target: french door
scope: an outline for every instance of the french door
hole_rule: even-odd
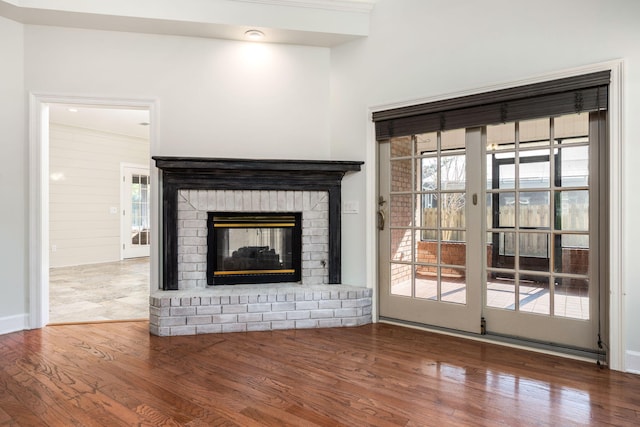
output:
[[[597,344],[602,293],[599,289],[600,230],[604,228],[599,210],[605,199],[600,193],[601,173],[599,152],[605,123],[602,113],[583,113],[504,123],[499,125],[435,132],[390,138],[379,144],[379,276],[381,317],[476,333],[483,332],[562,346],[593,350]]]
[[[149,169],[137,167],[123,166],[122,187],[122,211],[123,215],[122,226],[122,258],[147,257],[150,253],[150,180]]]

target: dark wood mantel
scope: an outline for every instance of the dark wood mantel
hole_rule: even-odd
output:
[[[162,216],[163,290],[178,290],[177,221],[177,196],[179,190],[278,190],[301,191],[327,191],[329,195],[329,284],[341,283],[341,181],[346,172],[360,171],[363,161],[299,160],[266,160],[152,156],[161,172],[162,192]]]

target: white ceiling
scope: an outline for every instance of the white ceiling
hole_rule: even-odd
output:
[[[266,34],[265,42],[330,47],[369,35],[369,15],[377,0],[160,0],[84,0],[80,1],[58,0],[0,0],[0,16],[27,24],[172,35],[239,40],[244,40],[244,33],[249,29],[260,29]]]
[[[111,108],[77,105],[55,104],[49,104],[49,122],[55,123],[112,133],[142,138],[149,140],[150,119],[149,110],[137,110],[117,108]],[[140,124],[145,122],[147,125]],[[72,111],[73,108],[78,111]]]

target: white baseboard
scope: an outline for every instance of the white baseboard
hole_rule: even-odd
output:
[[[29,316],[26,314],[22,314],[18,315],[10,316],[0,318],[0,335],[23,330],[29,329],[29,322],[28,324]]]
[[[633,351],[627,350],[626,352],[625,371],[636,374],[640,374],[640,352]]]

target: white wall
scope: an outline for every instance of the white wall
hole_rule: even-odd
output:
[[[405,102],[520,80],[590,64],[623,58],[626,65],[624,85],[625,99],[624,157],[625,163],[624,223],[625,245],[624,250],[626,309],[627,368],[640,372],[640,338],[636,325],[640,324],[640,268],[635,266],[640,255],[640,224],[632,220],[640,208],[632,183],[640,181],[640,171],[636,166],[640,160],[640,129],[635,118],[640,116],[640,2],[633,0],[542,0],[534,2],[516,2],[509,0],[466,1],[462,0],[379,0],[372,14],[369,37],[332,49],[331,153],[333,157],[360,158],[373,141],[367,133],[371,121],[366,116],[367,108],[395,102]],[[354,254],[364,253],[365,220],[363,213],[351,217],[343,235],[344,249],[351,256],[342,263],[349,269],[344,275],[355,280],[363,274]],[[373,210],[374,202],[365,200],[365,180],[362,175],[345,182],[344,194]]]
[[[121,226],[122,209],[120,205],[121,177],[121,162],[145,166],[149,164],[149,140],[60,124],[51,123],[49,135],[50,181],[49,185],[50,267],[56,267],[116,261],[120,260]],[[118,211],[111,213],[110,207],[116,207]]]
[[[53,27],[25,26],[25,83],[27,90],[46,93],[158,99],[156,146],[151,147],[152,155],[201,156],[216,157],[326,159],[329,154],[329,49],[323,48],[261,44],[220,40],[84,30]]]
[[[5,19],[0,17],[0,57],[2,61],[0,68],[0,157],[2,161],[0,172],[0,245],[0,333],[11,330],[23,329],[26,321],[28,287],[27,262],[28,226],[27,222],[28,176],[28,151],[25,139],[25,97],[23,87],[23,25]]]

